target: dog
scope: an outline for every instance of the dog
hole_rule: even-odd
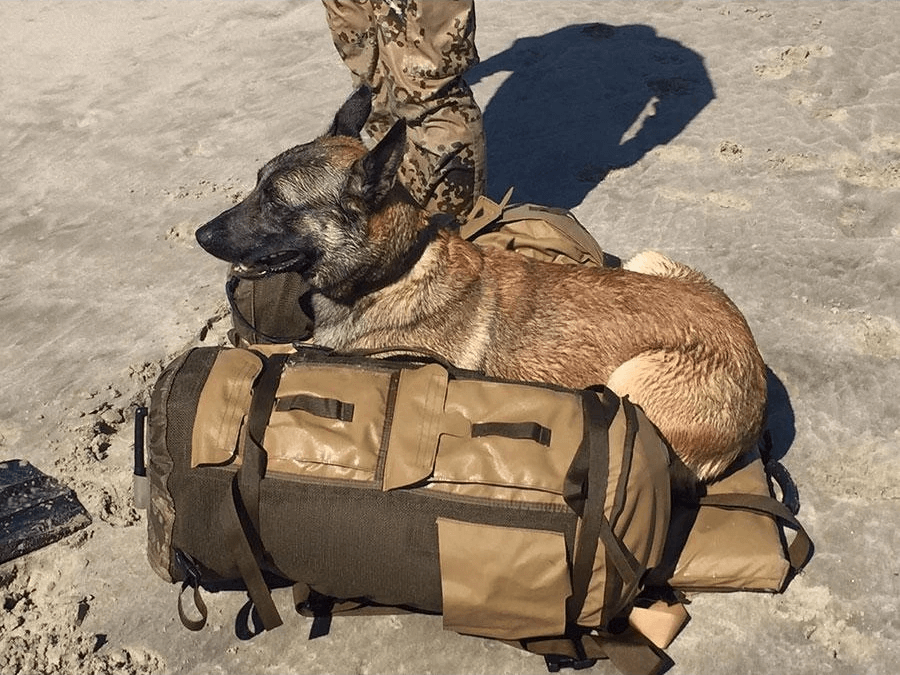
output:
[[[323,136],[279,154],[260,169],[255,188],[242,201],[198,229],[196,238],[204,250],[232,264],[233,273],[250,278],[285,272],[301,274],[311,288],[310,304],[314,322],[312,343],[336,349],[412,346],[432,350],[457,366],[508,379],[546,382],[578,389],[601,383],[640,406],[659,430],[697,484],[716,478],[739,456],[755,446],[761,433],[766,405],[766,368],[746,321],[727,296],[700,273],[655,252],[642,252],[618,268],[593,268],[542,262],[511,252],[480,247],[465,240],[442,217],[429,217],[396,179],[405,146],[405,122],[399,121],[368,151],[359,136],[369,112],[369,93],[360,89],[346,101]]]

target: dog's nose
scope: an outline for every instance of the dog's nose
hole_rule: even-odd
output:
[[[205,250],[209,250],[210,246],[212,245],[214,236],[213,229],[208,223],[198,228],[195,233],[195,237],[200,246]]]

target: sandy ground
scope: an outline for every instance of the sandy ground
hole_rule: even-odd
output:
[[[680,673],[894,673],[900,661],[900,440],[897,389],[900,384],[900,73],[900,2],[492,2],[478,5],[478,43],[483,62],[470,77],[486,117],[491,195],[517,185],[517,198],[573,209],[606,249],[623,257],[653,247],[700,268],[726,289],[744,311],[774,375],[771,417],[777,452],[800,487],[803,519],[818,546],[812,562],[783,595],[701,595],[691,604],[692,622],[669,650]],[[161,365],[189,345],[221,341],[225,326],[221,266],[194,244],[193,230],[248,191],[258,166],[278,151],[319,134],[350,87],[350,78],[332,48],[320,3],[269,2],[0,2],[0,177],[0,345],[0,459],[23,458],[74,488],[94,519],[89,529],[0,567],[0,673],[542,673],[543,660],[497,643],[445,633],[437,616],[337,619],[328,638],[307,642],[308,620],[294,615],[278,630],[243,643],[234,637],[233,622],[242,594],[212,596],[210,624],[200,634],[183,630],[175,613],[176,589],[153,575],[144,557],[144,516],[130,506],[131,407],[144,399]],[[607,662],[593,672],[614,673]]]

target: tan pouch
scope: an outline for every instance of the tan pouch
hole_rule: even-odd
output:
[[[259,356],[250,351],[239,349],[226,349],[218,353],[200,395],[192,436],[191,467],[229,464],[238,458],[238,446],[241,430],[251,401],[253,384],[263,368],[263,363]]]
[[[581,264],[589,266],[608,266],[614,260],[604,254],[601,248],[590,234],[571,213],[566,210],[530,204],[507,205],[512,193],[511,188],[498,205],[482,195],[460,230],[460,235],[478,245],[504,249],[543,261],[570,264]]]
[[[442,518],[437,520],[438,530],[443,606],[443,628],[461,633],[508,640],[513,640],[540,635],[564,634],[566,625],[566,599],[571,593],[564,537],[560,533],[468,523]]]
[[[751,510],[702,505],[681,552],[670,583],[673,588],[688,591],[743,590],[781,592],[794,566],[786,555],[779,526],[774,516]],[[764,505],[770,498],[773,507],[780,504],[772,498],[764,466],[757,451],[744,459],[744,465],[708,486],[707,493],[711,498],[735,495],[756,495]],[[801,529],[797,536],[809,540]]]
[[[387,408],[391,377],[391,373],[339,364],[304,364],[299,367],[285,366],[279,383],[274,405],[262,443],[267,453],[267,471],[316,478],[374,482],[387,421]],[[229,465],[240,466],[239,441],[251,401],[253,386],[262,369],[262,361],[253,351],[242,349],[225,349],[219,353],[201,393],[193,431],[191,460],[192,466]],[[257,345],[252,348],[266,356],[294,351],[290,345]]]
[[[419,485],[430,489],[467,497],[553,505],[564,510],[562,490],[566,472],[583,438],[583,422],[580,401],[574,394],[549,388],[475,380],[450,380],[447,371],[436,363],[401,373],[385,467],[383,489],[388,490]]]

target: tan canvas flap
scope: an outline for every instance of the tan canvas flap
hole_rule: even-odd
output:
[[[719,588],[726,590],[753,590],[780,591],[791,568],[786,558],[776,522],[768,515],[709,507],[701,507],[678,561],[674,574],[670,582],[673,587],[685,590],[712,590]],[[708,494],[755,494],[768,496],[770,492],[762,460],[756,452],[745,466],[708,486]]]
[[[513,640],[543,635],[562,635],[565,630],[565,600],[571,593],[564,537],[561,533],[467,523],[443,518],[437,520],[443,604],[443,628],[463,633],[508,640]]]
[[[369,481],[374,479],[385,426],[390,377],[389,373],[337,365],[304,363],[298,366],[287,366],[283,372],[276,395],[276,401],[265,436],[264,445],[268,454],[268,471],[319,477]],[[331,404],[343,413],[317,411],[317,403],[324,408]]]
[[[629,614],[629,623],[656,646],[662,649],[667,648],[690,619],[687,611],[681,603],[668,604],[660,599],[647,607],[635,606]]]
[[[252,393],[252,385],[262,369],[263,363],[260,357],[249,351],[236,349],[225,349],[218,354],[199,398],[192,438],[191,466],[227,464],[235,459],[241,429],[245,415],[249,407]]]
[[[447,484],[432,486],[437,489],[474,496],[541,502],[560,503],[564,478],[583,436],[583,422],[580,401],[574,394],[544,388],[506,383],[467,381],[449,382],[445,407],[448,412],[460,414],[474,425],[481,423],[524,423],[539,426],[547,433],[540,441],[529,438],[514,438],[498,434],[472,437],[446,436],[440,437],[432,482]]]
[[[423,481],[432,474],[440,434],[451,434],[466,436],[470,435],[470,423],[458,413],[448,413],[444,410],[449,378],[447,370],[436,364],[429,364],[419,368],[403,371],[400,376],[383,479],[383,490],[389,490],[409,486]]]
[[[527,204],[506,207],[511,194],[511,189],[498,205],[482,195],[460,231],[461,236],[481,245],[514,251],[526,256],[549,262],[603,266],[604,256],[601,248],[594,239],[572,214],[564,210]]]

